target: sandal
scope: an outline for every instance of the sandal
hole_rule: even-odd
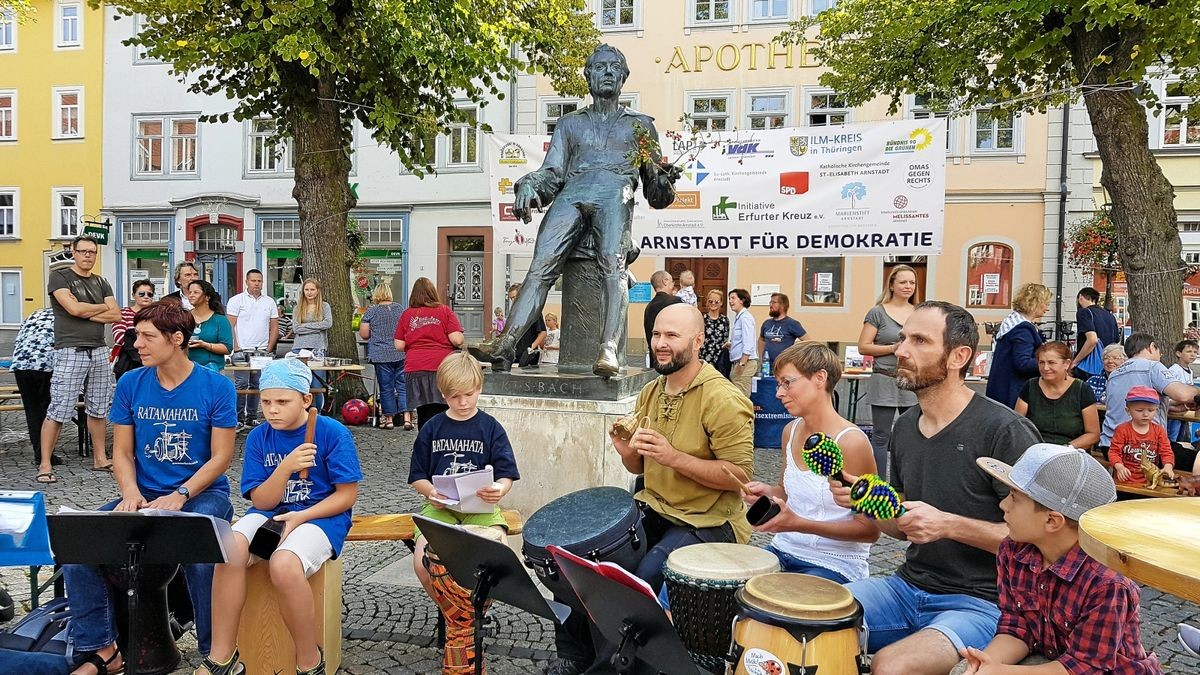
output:
[[[245,666],[240,660],[240,655],[238,650],[235,646],[233,653],[228,661],[222,664],[214,661],[209,657],[204,657],[199,667],[194,671],[193,675],[206,675],[200,670],[203,669],[209,675],[243,675],[245,672]]]
[[[36,482],[40,484],[53,484],[59,481],[53,472],[37,473]]]
[[[93,466],[90,471],[98,472],[102,472],[113,473],[113,465],[114,464],[110,463],[105,465],[99,466]]]
[[[106,660],[96,652],[92,651],[82,655],[82,659],[75,667],[76,669],[82,665],[89,664],[96,668],[97,675],[122,675],[125,670],[125,665],[123,662],[110,670],[109,666],[122,655],[118,651],[114,651],[113,655]]]
[[[297,667],[296,672],[297,675],[326,675],[326,665],[322,650],[319,646],[318,648],[320,656],[320,660],[318,664],[312,668],[307,670],[301,670]]]
[[[410,431],[414,429],[414,425],[410,417],[406,416],[403,423],[403,430]]]
[[[394,428],[392,419],[389,417],[385,417],[380,420],[379,424],[379,428],[383,429],[390,430]]]

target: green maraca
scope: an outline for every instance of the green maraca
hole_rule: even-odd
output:
[[[877,520],[891,520],[904,515],[906,509],[901,505],[899,495],[889,483],[876,474],[863,474],[851,487],[850,494],[851,508],[854,512],[863,514]]]
[[[821,432],[816,432],[806,439],[802,453],[802,458],[809,470],[818,475],[826,477],[833,477],[845,486],[851,485],[843,473],[844,461],[842,450],[835,440]]]

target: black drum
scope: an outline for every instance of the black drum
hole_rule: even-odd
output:
[[[556,545],[579,556],[597,562],[608,561],[633,573],[646,552],[647,544],[642,522],[642,515],[630,493],[618,487],[596,487],[570,493],[551,502],[539,509],[526,521],[523,531],[523,552],[526,565],[534,570],[542,583],[559,600],[578,606],[575,595],[566,579],[560,574],[556,563],[545,547]]]
[[[167,675],[175,670],[181,659],[170,625],[168,606],[167,586],[178,570],[180,565],[142,565],[139,570],[137,624],[139,640],[136,650],[130,649],[125,633],[128,623],[127,598],[128,584],[124,568],[101,566],[102,575],[114,597],[115,616],[119,649],[126,659],[136,661],[138,675]]]

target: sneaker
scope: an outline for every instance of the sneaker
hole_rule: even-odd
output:
[[[544,675],[580,675],[584,673],[589,666],[586,664],[582,664],[566,659],[561,659],[549,665],[544,671]]]

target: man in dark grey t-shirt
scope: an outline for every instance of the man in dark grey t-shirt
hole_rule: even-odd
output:
[[[896,350],[898,387],[915,392],[919,403],[898,418],[890,442],[892,486],[903,495],[906,514],[892,521],[872,521],[882,533],[910,542],[904,563],[895,575],[850,583],[848,587],[863,607],[873,674],[944,675],[958,663],[960,650],[970,646],[982,649],[994,636],[998,619],[995,552],[1008,532],[999,505],[1008,488],[979,470],[974,459],[986,456],[1014,463],[1027,448],[1042,441],[1039,432],[1027,419],[965,387],[964,378],[972,364],[979,333],[973,317],[963,308],[944,302],[927,302],[918,306],[905,324]],[[849,507],[849,489],[833,487],[835,501]]]
[[[49,274],[48,291],[54,315],[55,366],[50,385],[51,402],[41,432],[41,454],[37,482],[46,484],[58,481],[52,470],[51,457],[63,424],[74,417],[77,400],[83,395],[93,449],[93,470],[112,471],[105,450],[106,419],[112,399],[113,377],[105,341],[105,325],[122,319],[110,283],[91,272],[97,262],[98,244],[90,238],[76,236],[71,245],[74,262],[70,267],[54,270]]]

